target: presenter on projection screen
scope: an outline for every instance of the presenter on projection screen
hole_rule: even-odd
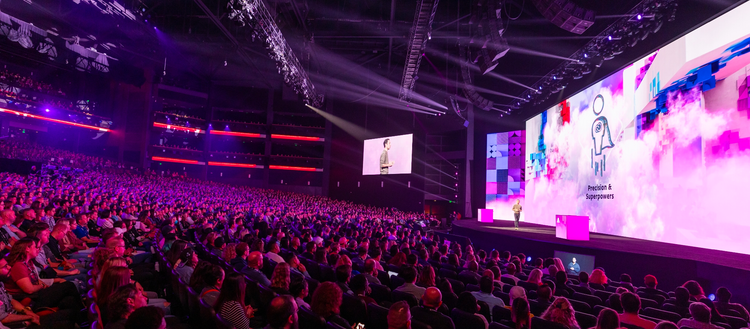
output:
[[[388,151],[391,147],[390,139],[386,138],[383,143],[384,147],[384,149],[382,153],[381,154],[379,164],[380,169],[380,173],[381,175],[385,175],[389,174],[389,168],[393,166],[395,162],[391,161],[389,163]]]

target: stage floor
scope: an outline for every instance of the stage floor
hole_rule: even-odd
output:
[[[608,250],[620,252],[689,260],[725,266],[750,271],[750,255],[665,243],[653,241],[629,238],[591,232],[589,241],[574,241],[556,238],[556,227],[545,226],[521,222],[519,230],[515,230],[513,221],[507,220],[496,220],[491,223],[483,223],[473,219],[466,219],[453,222],[452,234],[461,235],[472,237],[466,230],[487,233],[491,233],[512,238],[543,242],[547,244],[576,247],[599,250]]]

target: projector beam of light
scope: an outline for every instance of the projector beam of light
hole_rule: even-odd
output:
[[[542,57],[549,58],[557,59],[565,61],[570,61],[577,62],[577,60],[565,57],[547,53],[529,49],[523,48],[516,46],[512,46],[510,49],[511,52],[513,52],[526,55]]]
[[[58,123],[73,126],[94,130],[102,132],[110,132],[110,129],[103,128],[89,125],[81,124],[73,122],[62,120],[54,119],[22,112],[1,108],[0,107],[0,112],[14,114],[20,116]]]
[[[329,98],[341,99],[345,101],[354,102],[358,102],[367,97],[369,104],[395,109],[408,111],[432,115],[443,114],[446,112],[433,109],[419,104],[413,103],[408,104],[401,101],[396,97],[387,95],[376,90],[373,91],[355,84],[336,79],[332,79],[321,75],[316,75],[315,79],[325,85],[337,91],[334,93],[326,93]]]
[[[321,110],[309,105],[305,105],[329,121],[333,124],[352,136],[361,141],[368,139],[376,138],[378,135],[362,127],[340,118],[334,115]]]
[[[536,89],[499,74],[494,72],[490,72],[485,75],[510,83],[532,90],[536,91]],[[457,57],[452,56],[443,52],[428,48],[428,50],[431,54],[435,54],[457,65],[463,65],[464,63]],[[479,69],[474,63],[469,63],[468,66],[470,70],[476,73],[480,73]],[[566,61],[570,59],[565,58]]]
[[[342,79],[347,79],[350,83],[362,86],[370,86],[374,85],[381,89],[383,94],[390,98],[397,100],[401,88],[400,84],[390,80],[342,57],[322,47],[312,44],[317,55],[317,60],[324,63],[330,68],[328,77],[337,77],[340,72]],[[448,110],[446,106],[430,99],[418,93],[412,92],[412,97],[413,103],[425,104],[437,109]],[[339,91],[336,87],[328,88],[326,92],[328,98]],[[367,95],[373,91],[363,87],[364,91],[359,93],[359,97]],[[330,78],[327,80],[337,80],[337,78]]]
[[[520,86],[526,88],[530,90],[536,91],[536,89],[516,81],[494,72],[490,72],[486,75],[500,80],[501,80]]]

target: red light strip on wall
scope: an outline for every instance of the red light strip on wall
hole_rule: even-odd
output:
[[[103,128],[89,125],[81,124],[73,122],[44,117],[26,113],[0,108],[0,112],[10,113],[25,117],[43,120],[58,123],[89,129],[96,130],[102,132],[110,132],[110,129]]]
[[[269,169],[289,170],[296,171],[308,171],[310,172],[317,171],[317,168],[309,167],[305,167],[285,166],[275,165],[271,165],[270,164]]]
[[[194,164],[198,164],[200,163],[196,160],[189,160],[172,158],[160,157],[155,156],[151,158],[154,161],[171,162],[175,163]]]
[[[181,130],[190,132],[195,133],[205,133],[204,131],[199,128],[192,128],[180,126],[166,124],[162,123],[154,122],[154,127],[169,129]]]
[[[298,136],[290,135],[272,134],[271,137],[273,139],[297,140],[306,141],[319,141],[323,139],[319,137]]]
[[[258,138],[262,137],[261,134],[257,133],[252,133],[234,132],[228,131],[214,130],[210,130],[210,134],[219,135],[234,136],[247,137]]]
[[[209,161],[208,164],[210,166],[219,166],[230,167],[251,168],[255,168],[258,166],[255,164],[251,164],[233,163],[217,162],[213,162]]]

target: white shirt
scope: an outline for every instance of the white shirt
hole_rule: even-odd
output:
[[[266,255],[270,260],[272,260],[277,263],[283,263],[285,262],[283,258],[279,255],[271,252],[267,252]]]

